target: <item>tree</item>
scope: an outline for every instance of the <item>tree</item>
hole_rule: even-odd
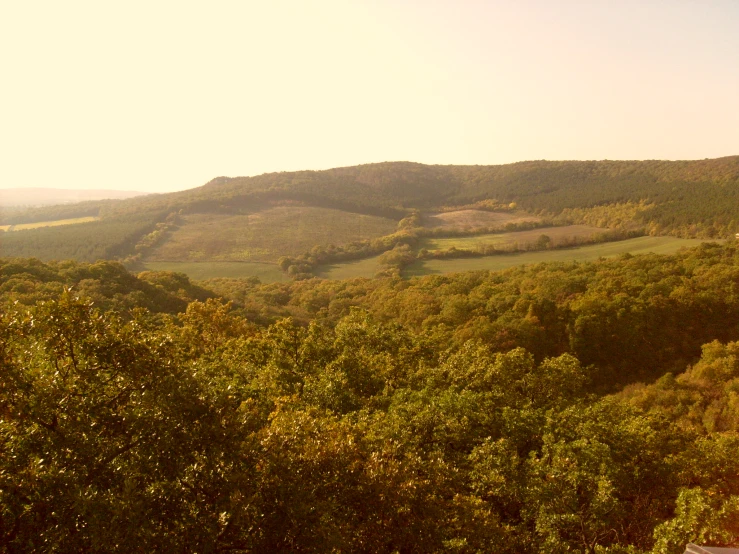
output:
[[[215,471],[223,462],[218,462],[217,445],[223,445],[222,418],[218,416],[172,341],[133,322],[125,323],[112,314],[103,314],[67,291],[56,301],[47,302],[29,311],[5,314],[2,347],[3,378],[0,390],[2,453],[0,457],[0,505],[2,512],[2,542],[11,551],[84,551],[104,549],[108,551],[170,551],[214,541],[221,529],[217,512],[226,487],[210,492],[209,503],[202,502]]]

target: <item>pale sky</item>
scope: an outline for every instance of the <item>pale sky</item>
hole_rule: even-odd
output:
[[[433,164],[496,164],[535,159],[700,159],[739,154],[739,1],[683,0],[511,0],[507,1],[421,0],[264,0],[220,1],[0,0],[0,187],[108,188],[160,192],[196,187],[219,175],[236,176],[404,160]]]

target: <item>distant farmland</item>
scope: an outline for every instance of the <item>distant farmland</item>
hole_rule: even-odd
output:
[[[640,237],[632,239],[573,248],[471,258],[439,260],[421,260],[405,269],[404,276],[408,277],[476,270],[500,270],[517,265],[557,261],[586,261],[628,253],[633,254],[653,253],[660,254],[671,254],[684,247],[692,247],[708,241],[697,239],[683,239],[671,237]]]
[[[579,247],[511,254],[503,254],[483,257],[418,261],[404,270],[403,275],[407,277],[478,270],[499,270],[518,265],[554,261],[587,261],[629,253],[636,255],[646,253],[671,254],[684,247],[693,247],[707,241],[696,239],[683,239],[671,237],[640,237],[632,239]],[[358,277],[371,278],[382,268],[378,262],[379,256],[350,262],[319,266],[315,272],[316,276],[327,279],[345,279]]]
[[[333,209],[313,207],[277,206],[257,213],[245,215],[195,214],[183,216],[184,223],[174,230],[167,240],[148,255],[147,260],[152,262],[175,261],[206,261],[275,262],[282,256],[297,256],[317,245],[344,244],[357,240],[373,238],[389,234],[396,230],[397,222],[389,218],[352,213]]]
[[[605,233],[608,229],[582,225],[568,225],[569,226],[539,228],[531,230],[458,237],[446,238],[429,238],[422,240],[419,246],[430,251],[445,250],[452,248],[470,250],[474,251],[485,246],[498,246],[519,244],[521,246],[534,242],[543,235],[550,237],[554,246],[568,239],[589,239],[595,235]]]
[[[262,283],[267,283],[289,281],[288,277],[275,264],[261,263],[236,262],[150,262],[146,264],[146,270],[157,271],[167,271],[185,273],[191,280],[205,280],[215,278],[241,278],[258,277]]]

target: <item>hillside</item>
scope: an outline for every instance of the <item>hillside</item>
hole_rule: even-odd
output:
[[[532,234],[530,242],[507,241],[520,249],[549,248],[606,240],[617,240],[644,234],[706,239],[732,237],[739,229],[739,156],[711,160],[689,161],[535,161],[496,166],[432,166],[406,162],[390,162],[327,170],[274,173],[254,177],[216,178],[202,187],[176,193],[3,212],[0,227],[9,231],[0,236],[0,250],[6,256],[32,256],[44,260],[71,258],[82,261],[113,259],[124,261],[131,267],[146,268],[146,263],[245,262],[269,263],[296,278],[311,276],[323,264],[369,258],[400,247],[411,249],[409,254],[392,255],[403,260],[386,266],[399,268],[422,256],[423,237],[449,237],[580,225],[564,238],[561,229]],[[79,224],[21,230],[18,224],[33,223],[38,227],[59,221],[70,222],[77,218],[98,219]],[[559,243],[537,240],[543,235],[560,237]],[[433,254],[437,256],[459,256],[460,246],[450,252]],[[583,225],[604,230],[600,232],[582,233]],[[245,277],[251,266],[241,265]]]

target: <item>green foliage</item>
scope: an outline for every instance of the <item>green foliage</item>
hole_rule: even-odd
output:
[[[138,309],[142,308],[152,312],[174,314],[186,309],[188,302],[210,298],[213,293],[191,283],[185,275],[165,272],[154,272],[142,273],[138,278],[127,272],[120,263],[103,261],[92,264],[78,263],[70,261],[44,263],[34,259],[0,259],[0,306],[13,304],[30,305],[55,298],[67,287],[94,302],[95,306],[107,310],[114,309],[120,314],[128,317]]]
[[[179,364],[171,343],[149,333],[134,322],[125,324],[110,315],[104,316],[65,292],[58,301],[47,302],[27,313],[13,313],[6,315],[7,335],[2,347],[5,361],[2,395],[3,416],[0,433],[3,451],[2,484],[2,543],[14,550],[75,551],[104,550],[112,551],[171,550],[202,544],[203,531],[217,525],[217,513],[204,514],[198,503],[199,489],[206,489],[216,477],[212,468],[198,464],[203,453],[218,446],[210,442],[222,434],[215,409],[204,400],[199,382]],[[189,530],[176,526],[185,518],[194,524]],[[26,352],[20,366],[19,352]]]
[[[649,380],[671,371],[679,371],[700,356],[702,344],[717,339],[722,341],[739,340],[739,298],[733,288],[739,252],[735,243],[722,246],[709,244],[671,257],[653,255],[631,256],[585,263],[553,263],[511,268],[499,273],[480,272],[443,276],[435,275],[408,281],[395,279],[340,282],[310,280],[292,284],[250,285],[241,296],[238,282],[210,284],[222,294],[250,305],[255,317],[291,315],[306,322],[317,316],[334,321],[347,314],[351,306],[363,306],[379,319],[397,321],[457,346],[472,338],[483,340],[498,352],[520,346],[535,354],[537,360],[570,352],[586,365],[595,364],[594,384],[612,389],[635,380]]]
[[[684,547],[687,543],[702,544],[714,546],[736,546],[739,535],[739,495],[733,495],[727,498],[718,497],[713,491],[704,491],[700,489],[682,489],[678,497],[675,518],[655,528],[656,543],[653,552],[657,554],[678,554],[684,551]]]
[[[397,249],[397,252],[405,252],[404,257],[410,261],[411,251],[411,245],[417,244],[418,232],[414,230],[402,230],[392,234],[370,240],[355,241],[343,246],[315,246],[309,251],[297,257],[283,257],[279,259],[278,264],[287,271],[288,275],[298,280],[312,278],[312,272],[317,266],[350,260],[358,260]],[[385,265],[383,261],[378,257],[378,263]],[[404,264],[392,264],[397,268]]]
[[[2,260],[0,274],[0,551],[331,552],[678,553],[690,540],[730,546],[739,540],[739,343],[738,246],[733,244],[705,246],[673,256],[631,256],[585,264],[555,264],[410,280],[303,281],[267,284],[250,281],[213,281],[209,284],[232,303],[174,273],[152,272],[132,276],[119,264]],[[628,383],[628,388],[611,397],[603,393]],[[660,376],[653,384],[634,383]]]

